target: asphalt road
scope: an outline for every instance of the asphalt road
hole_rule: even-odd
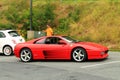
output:
[[[108,59],[102,60],[95,60],[83,62],[78,63],[80,62],[66,61],[37,61],[26,63],[21,62],[19,59],[14,56],[8,56],[0,55],[0,80],[120,80],[120,52],[109,52],[109,56]]]

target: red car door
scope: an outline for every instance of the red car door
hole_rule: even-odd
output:
[[[43,53],[45,57],[45,59],[69,59],[70,57],[69,49],[69,45],[67,44],[60,44],[56,43],[59,41],[57,40],[61,40],[59,38],[55,37],[50,37],[49,40],[50,38],[50,43],[48,44],[44,44],[43,51]]]
[[[69,49],[67,43],[66,45],[64,44],[45,44],[43,49],[43,53],[45,57],[45,59],[69,59],[70,57]]]

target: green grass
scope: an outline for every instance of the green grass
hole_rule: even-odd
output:
[[[101,0],[99,0],[88,3],[90,2],[87,1],[81,2],[78,4],[74,4],[73,2],[71,6],[71,3],[70,5],[62,4],[64,6],[65,12],[63,10],[63,14],[59,14],[58,16],[66,15],[67,19],[71,19],[72,18],[68,16],[69,12],[77,10],[76,8],[78,8],[80,11],[79,16],[78,14],[79,20],[77,22],[72,19],[69,23],[69,27],[68,30],[66,28],[66,33],[67,31],[69,32],[65,34],[68,35],[73,36],[74,36],[74,38],[84,41],[90,41],[100,43],[107,46],[111,49],[118,50],[120,49],[120,2],[115,2],[115,0],[111,2],[110,0],[105,0],[107,1]],[[63,34],[62,33],[58,33],[61,34]],[[74,17],[73,15],[72,17]],[[64,35],[65,33],[63,33]],[[58,30],[59,32],[59,29]]]
[[[120,52],[120,49],[111,49],[108,51],[119,52]]]
[[[115,50],[119,51],[120,49],[120,1],[118,0],[33,0],[33,9],[35,9],[39,10],[40,6],[45,6],[45,4],[49,4],[48,3],[54,6],[55,10],[54,11],[55,15],[55,19],[52,25],[54,25],[54,30],[55,34],[62,34],[71,36],[81,41],[90,41],[102,44],[106,46],[111,50]],[[3,5],[8,4],[6,0],[0,0],[0,3],[5,4]],[[5,7],[3,6],[1,11],[4,10]],[[6,23],[7,21],[4,16],[4,20]],[[39,14],[39,13],[35,12],[34,15]],[[10,0],[12,3],[12,1],[14,2],[16,0]],[[2,21],[3,20],[1,17],[0,21]],[[35,21],[39,21],[39,18],[38,20]],[[0,12],[1,14],[3,13],[1,12]],[[2,23],[4,23],[3,21]],[[37,25],[37,22],[36,23]]]

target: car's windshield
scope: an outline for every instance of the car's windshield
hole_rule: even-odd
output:
[[[70,37],[66,36],[62,36],[64,40],[71,43],[72,41],[72,43],[76,42],[80,42],[77,40],[73,39]]]
[[[15,31],[11,31],[7,33],[11,34],[9,35],[13,37],[21,36]]]

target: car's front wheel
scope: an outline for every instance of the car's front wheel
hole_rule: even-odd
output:
[[[32,53],[30,49],[26,48],[25,48],[23,49],[22,49],[20,53],[20,57],[21,61],[25,62],[29,62],[32,61]]]
[[[77,62],[81,62],[86,60],[87,59],[87,55],[85,50],[82,48],[76,48],[72,51],[72,55],[71,55],[73,60]]]
[[[4,55],[8,56],[12,55],[13,51],[11,47],[9,46],[5,46],[3,49],[3,51]]]

